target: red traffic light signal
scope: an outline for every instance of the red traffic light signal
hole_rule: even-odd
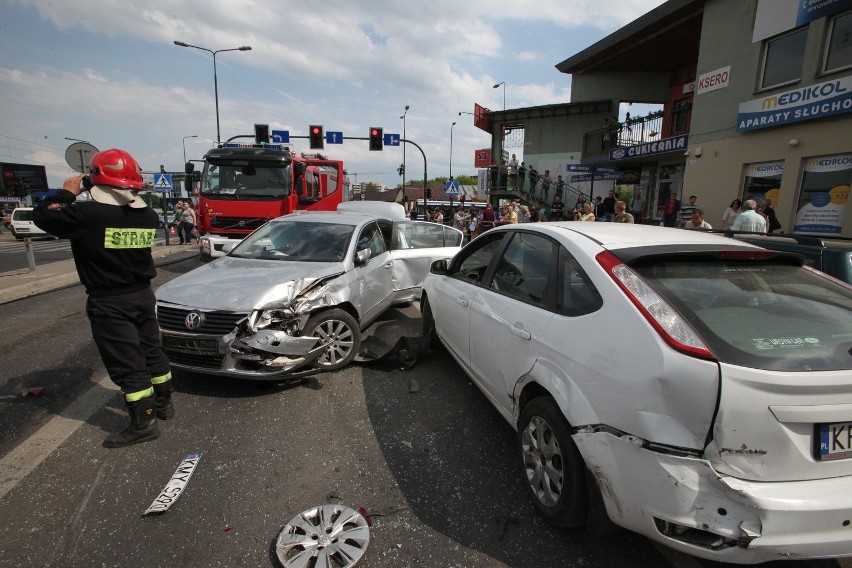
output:
[[[369,134],[369,151],[379,151],[383,150],[383,128],[379,127],[371,127]]]
[[[311,125],[309,128],[309,133],[310,149],[324,149],[324,143],[323,126],[319,125]]]

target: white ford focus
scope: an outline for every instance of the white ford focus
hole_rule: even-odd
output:
[[[547,520],[559,526],[581,526],[598,507],[616,524],[691,555],[723,562],[755,563],[778,559],[852,556],[852,287],[802,265],[800,257],[773,252],[715,235],[652,226],[564,222],[504,226],[481,235],[450,261],[436,261],[423,285],[421,300],[425,332],[438,339],[517,432],[518,452],[533,503]]]

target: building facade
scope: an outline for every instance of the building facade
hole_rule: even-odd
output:
[[[671,0],[556,66],[559,71],[572,75],[571,106],[593,102],[598,108],[580,115],[563,117],[559,122],[532,116],[520,126],[529,134],[545,133],[554,128],[561,134],[525,141],[524,156],[555,156],[568,167],[567,155],[585,166],[616,170],[621,177],[615,182],[640,191],[645,203],[645,219],[658,222],[671,192],[683,201],[695,194],[708,222],[721,229],[723,213],[734,199],[769,199],[784,232],[852,237],[852,216],[847,205],[852,176],[852,0]],[[492,113],[494,151],[499,151],[512,110]],[[663,109],[643,116],[617,115],[622,103],[658,104]],[[533,116],[535,109],[522,109]]]

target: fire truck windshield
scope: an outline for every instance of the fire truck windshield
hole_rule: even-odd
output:
[[[203,174],[201,192],[205,197],[217,199],[246,200],[276,200],[289,196],[292,186],[291,166],[289,164],[276,166],[270,165],[226,165],[208,164]]]

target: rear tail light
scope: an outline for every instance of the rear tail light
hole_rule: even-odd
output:
[[[690,356],[711,360],[715,360],[714,356],[684,319],[636,273],[611,253],[605,251],[598,254],[596,259],[666,343],[675,349]]]

